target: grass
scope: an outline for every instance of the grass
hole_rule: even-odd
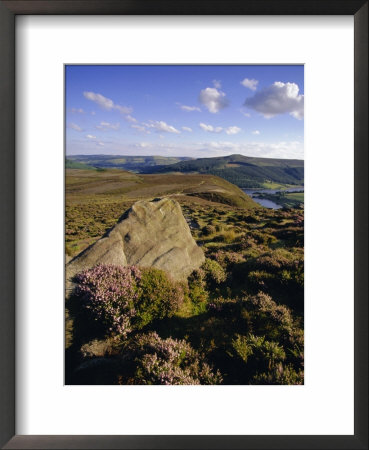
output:
[[[275,182],[271,182],[267,181],[267,182],[262,183],[262,188],[265,189],[287,189],[292,187],[296,187],[294,185],[277,183]]]
[[[290,193],[286,193],[285,195],[287,199],[290,199],[295,200],[299,202],[304,203],[304,192],[298,192],[294,193],[292,192]]]

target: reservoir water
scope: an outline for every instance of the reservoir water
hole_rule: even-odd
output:
[[[303,192],[305,187],[292,187],[294,188],[280,189],[242,189],[245,193],[251,197],[257,203],[264,207],[274,209],[279,209],[283,207],[272,200],[261,198],[259,196],[259,194],[275,194],[281,192]]]

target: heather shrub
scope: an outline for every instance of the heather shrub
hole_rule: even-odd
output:
[[[258,244],[266,244],[268,240],[268,236],[264,233],[260,231],[256,230],[252,230],[254,231],[249,231],[244,238],[246,242],[250,237],[253,240]]]
[[[203,235],[208,236],[209,236],[215,233],[216,231],[216,227],[213,225],[210,224],[203,227],[202,230]]]
[[[117,354],[119,350],[116,349],[116,343],[113,338],[109,338],[105,340],[92,339],[93,340],[82,345],[80,349],[81,355],[85,358],[89,358],[111,356]]]
[[[213,312],[218,313],[222,313],[222,315],[224,315],[225,309],[229,308],[229,306],[233,306],[237,300],[238,299],[229,298],[225,298],[222,296],[218,296],[214,298],[207,304],[207,310]]]
[[[196,351],[184,340],[178,340],[170,338],[162,340],[156,332],[151,333],[137,337],[132,345],[131,349],[135,352],[136,371],[133,380],[133,384],[162,385],[188,385],[211,384],[218,384],[222,382],[222,378],[219,372],[214,372],[211,367],[207,364],[201,354]]]
[[[262,288],[265,286],[265,282],[269,280],[274,279],[274,275],[269,273],[265,271],[260,271],[256,270],[258,271],[250,271],[247,276],[248,281],[254,285],[260,288]]]
[[[108,265],[99,265],[91,269],[87,270],[76,276],[75,280],[78,284],[76,295],[82,299],[84,308],[90,312],[93,319],[103,324],[110,333],[120,335],[124,337],[133,330],[131,321],[136,312],[134,306],[138,298],[138,290],[137,283],[141,277],[141,272],[136,266],[124,267]]]
[[[273,320],[274,322],[287,328],[292,327],[293,323],[293,320],[290,309],[283,305],[277,305],[270,296],[260,291],[257,295],[248,297],[246,300],[252,304],[257,311],[265,313],[268,315],[269,319]]]
[[[293,345],[303,346],[303,331],[294,320],[290,309],[283,305],[279,305],[268,295],[260,291],[257,295],[244,298],[243,301],[247,303],[252,310],[260,316],[262,314],[264,318],[264,325],[269,332],[284,342],[288,342]]]
[[[164,272],[156,268],[140,269],[134,266],[125,267],[106,265],[99,265],[76,276],[75,280],[78,284],[76,295],[82,300],[83,306],[90,314],[93,320],[104,326],[105,330],[110,334],[126,337],[134,329],[139,329],[148,324],[153,320],[171,316],[183,304],[184,294],[184,289],[182,285],[174,281]]]
[[[240,263],[244,261],[243,255],[239,253],[230,251],[226,252],[223,250],[219,250],[213,254],[212,257],[217,263],[219,263],[222,268],[226,270],[234,266],[235,264]]]
[[[303,264],[303,253],[292,253],[288,251],[282,249],[278,249],[271,252],[267,252],[259,256],[253,263],[254,267],[262,270],[266,270],[270,271],[274,273],[278,273],[282,269],[288,269],[294,271],[301,269]]]

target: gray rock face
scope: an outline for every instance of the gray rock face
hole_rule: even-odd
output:
[[[184,280],[195,269],[199,268],[205,259],[203,251],[197,245],[191,235],[190,230],[182,213],[180,205],[173,199],[165,198],[157,201],[140,201],[135,203],[124,215],[114,228],[106,235],[67,264],[66,271],[67,290],[72,277],[82,271],[98,264],[129,265],[135,265],[143,267],[154,267],[167,271],[175,280]]]

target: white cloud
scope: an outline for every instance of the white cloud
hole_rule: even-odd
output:
[[[136,147],[141,148],[148,148],[152,146],[152,144],[148,142],[140,142],[142,143],[138,143],[137,142]]]
[[[258,86],[259,81],[255,79],[251,79],[245,78],[241,83],[244,87],[248,88],[253,91],[255,91],[257,88],[257,84]]]
[[[199,107],[193,106],[182,105],[180,104],[179,106],[183,111],[190,112],[196,111],[201,112],[201,109]]]
[[[241,130],[242,129],[236,126],[231,126],[229,127],[225,130],[227,135],[233,135],[238,134]]]
[[[253,133],[252,134],[256,135],[260,135],[260,131],[259,130],[255,130],[251,132]]]
[[[77,113],[82,114],[84,113],[84,110],[81,108],[71,108],[70,107],[69,112],[73,113]]]
[[[213,83],[213,84],[216,89],[220,89],[221,87],[221,81],[219,80],[215,80],[214,78]]]
[[[81,132],[84,130],[81,127],[74,123],[69,123],[68,127],[76,131]]]
[[[152,121],[152,120],[145,126],[156,129],[157,131],[164,132],[179,134],[180,132],[179,130],[163,121]]]
[[[124,114],[128,114],[132,112],[132,108],[124,106],[119,105],[115,105],[114,108],[118,110],[120,113]]]
[[[88,134],[87,133],[86,138],[91,139],[96,139],[96,136],[94,135]]]
[[[98,144],[100,146],[104,146],[105,144],[103,142],[99,141]]]
[[[110,110],[114,108],[114,103],[112,99],[107,98],[100,94],[92,92],[85,91],[83,94],[85,98],[96,103],[102,108],[108,110]]]
[[[145,126],[134,124],[132,124],[131,127],[132,128],[138,131],[139,132],[147,134],[150,134],[150,130],[149,132],[145,127]]]
[[[134,123],[138,122],[136,121],[138,120],[130,115],[126,115],[125,118],[128,122]]]
[[[299,88],[297,84],[291,83],[275,82],[273,85],[269,86],[258,92],[252,97],[246,99],[245,106],[255,110],[260,113],[266,118],[270,118],[280,114],[288,113],[297,119],[302,119],[304,115],[304,95],[299,94]]]
[[[123,114],[129,114],[132,112],[132,108],[120,105],[114,103],[114,101],[98,93],[91,92],[87,91],[86,90],[83,94],[85,98],[96,103],[97,104],[103,109],[108,110],[116,109],[117,110]]]
[[[227,106],[229,102],[226,97],[225,93],[215,88],[206,87],[208,88],[201,90],[199,97],[200,103],[204,105],[211,113],[216,113]]]
[[[120,126],[120,123],[111,123],[102,121],[99,125],[96,125],[96,128],[105,131],[110,129],[113,130],[119,130]]]
[[[203,131],[216,133],[220,133],[223,129],[222,127],[214,127],[211,125],[206,124],[202,123],[199,124]]]
[[[304,117],[304,107],[302,104],[302,109],[300,109],[290,112],[290,115],[295,118],[299,120],[302,120]],[[303,95],[302,97],[304,97]]]
[[[183,125],[182,130],[189,132],[192,132],[192,129],[189,127],[184,126]]]
[[[167,124],[166,122],[162,121],[155,121],[151,120],[147,123],[143,122],[140,124],[132,124],[131,127],[139,132],[147,134],[151,134],[150,133],[149,129],[153,129],[159,132],[165,132],[169,133],[180,134],[181,132],[173,126]]]

